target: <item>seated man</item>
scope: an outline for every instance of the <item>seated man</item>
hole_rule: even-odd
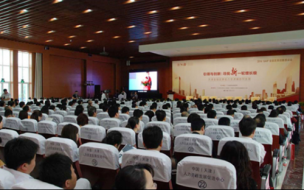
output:
[[[198,114],[194,113],[193,113],[189,115],[187,121],[189,123],[190,123],[195,119],[201,118],[200,117]]]
[[[88,110],[88,113],[89,117],[97,117],[97,109],[95,107],[91,106]]]
[[[144,146],[147,150],[156,151],[160,152],[162,147],[163,141],[163,133],[161,129],[159,127],[155,126],[154,127],[150,127],[145,129],[143,132],[143,144]]]
[[[142,121],[143,116],[144,114],[142,110],[134,110],[133,115],[135,117],[141,121]]]
[[[224,118],[220,118],[218,124],[218,125],[223,126],[230,126],[230,122],[231,122],[229,118],[223,117]]]
[[[217,115],[216,111],[212,110],[210,110],[207,114],[207,118],[212,119],[216,119],[216,115]]]
[[[118,122],[119,120],[119,124],[120,126],[121,122],[119,118],[119,112],[118,107],[114,106],[111,106],[108,111],[108,114],[110,118],[117,119]]]
[[[158,110],[157,112],[156,110],[156,115],[157,121],[164,122],[166,122],[166,112],[162,110]]]
[[[227,115],[232,116],[234,118],[235,111],[231,109],[232,110],[228,110],[227,113]]]
[[[253,140],[253,136],[254,137],[257,125],[254,119],[250,118],[244,118],[239,124],[240,133],[242,134],[242,138],[248,139],[253,141],[257,143],[255,144],[258,144],[260,148],[261,162],[262,163],[264,162],[264,158],[266,154],[266,152],[264,146],[260,143]]]
[[[6,104],[4,101],[0,101],[0,107],[1,107],[5,108]]]
[[[4,116],[7,118],[14,117],[12,110],[8,109],[6,109],[5,112]]]
[[[150,110],[154,112],[154,114],[157,110],[157,105],[155,106],[156,105],[151,105],[150,108]]]
[[[41,181],[54,185],[60,188],[67,189],[91,189],[90,182],[87,180],[82,178],[77,181],[77,177],[74,169],[72,160],[68,157],[67,156],[56,153],[44,159],[41,165],[40,171],[39,173],[39,177]]]
[[[254,119],[257,125],[257,127],[261,128],[265,128],[266,118],[267,117],[263,114],[258,114]]]
[[[25,101],[24,103],[23,101],[19,103],[19,107],[23,109],[25,106]]]
[[[6,165],[4,169],[14,175],[16,183],[20,183],[27,180],[32,179],[33,179],[30,175],[30,174],[34,169],[36,165],[36,154],[38,150],[38,145],[32,141],[27,139],[21,138],[17,138],[12,140],[7,143],[4,149],[4,156]]]
[[[127,107],[123,107],[121,111],[123,115],[124,114],[125,114],[129,115],[130,111],[131,110]]]
[[[191,128],[192,134],[204,135],[205,131],[205,122],[204,120],[200,118],[198,118],[194,119],[191,123]]]

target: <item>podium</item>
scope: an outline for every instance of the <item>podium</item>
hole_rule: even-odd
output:
[[[174,100],[174,95],[176,93],[172,91],[168,91],[167,94],[167,98],[173,100]]]
[[[88,98],[91,98],[91,87],[95,86],[93,82],[94,81],[85,81],[87,82],[83,85],[87,87],[85,88],[88,88]]]

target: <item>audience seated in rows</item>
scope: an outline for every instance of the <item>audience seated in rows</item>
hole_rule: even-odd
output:
[[[117,131],[113,131],[109,132],[103,140],[102,143],[114,146],[119,150],[120,147],[122,142],[122,138],[123,138],[121,133]]]
[[[74,141],[77,145],[79,141],[79,131],[78,127],[74,126],[76,125],[69,124],[65,126],[64,126],[61,133],[61,137],[64,138],[70,139]]]
[[[135,133],[138,133],[139,132],[141,128],[140,124],[140,120],[136,117],[131,117],[128,121],[128,123],[126,127],[127,128],[134,130]]]

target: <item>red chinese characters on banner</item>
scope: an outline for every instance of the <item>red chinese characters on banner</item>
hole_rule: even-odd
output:
[[[259,73],[256,71],[245,71],[237,72],[239,71],[235,68],[232,68],[231,72],[227,71],[229,72],[204,72],[203,75],[206,76],[232,76],[245,75],[243,76],[248,75],[248,76],[251,75],[256,75]]]

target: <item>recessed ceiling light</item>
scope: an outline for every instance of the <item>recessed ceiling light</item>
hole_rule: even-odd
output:
[[[25,40],[26,39],[30,38],[30,36],[25,36]]]
[[[127,4],[128,4],[136,2],[136,0],[128,0],[124,3]]]
[[[54,0],[53,3],[54,4],[62,2],[64,0]]]
[[[28,12],[28,10],[26,9],[24,9],[20,11],[19,14],[23,14]]]
[[[188,20],[196,19],[196,17],[195,16],[191,16],[186,18]]]
[[[148,14],[154,14],[159,12],[156,10],[152,10],[154,11],[149,11]]]
[[[44,42],[48,42],[46,43],[51,42],[54,40],[47,40]]]
[[[132,59],[135,57],[133,56],[128,57],[131,59]]]
[[[79,49],[84,49],[88,48],[84,46]]]
[[[194,33],[191,35],[195,36],[200,35],[200,33]]]
[[[5,32],[6,31],[1,31],[0,34],[4,34]]]
[[[174,7],[173,7],[169,10],[173,11],[174,10],[178,10],[182,8],[180,6],[176,6]]]
[[[131,26],[126,27],[130,29],[132,28],[135,28],[136,26],[135,25],[131,25]]]
[[[30,26],[28,25],[23,25],[22,28],[28,28]]]
[[[106,21],[110,22],[115,21],[118,19],[114,18],[111,18]]]
[[[79,28],[83,27],[83,25],[77,25],[73,28]]]
[[[69,43],[65,43],[67,44],[64,44],[64,46],[68,46],[72,44]]]
[[[92,12],[92,9],[87,9],[82,12],[84,13],[88,13]]]
[[[252,22],[256,20],[254,19],[246,19],[248,20],[244,20],[244,22]]]
[[[57,32],[53,30],[52,30],[47,32],[49,34]]]
[[[172,19],[170,19],[165,21],[168,23],[173,22],[176,20]]]
[[[115,36],[112,38],[116,39],[120,38],[120,36]]]
[[[59,20],[55,17],[53,19],[52,17],[49,21],[51,22]]]
[[[299,1],[301,2],[297,2],[296,5],[304,4],[304,1]]]
[[[300,14],[297,15],[299,16],[304,16],[304,13],[300,13]]]
[[[236,13],[244,13],[249,11],[245,9],[244,9],[240,10],[234,12]]]
[[[144,34],[148,35],[152,33],[153,32],[145,32]]]
[[[235,0],[223,0],[223,2],[230,2]]]
[[[95,40],[87,40],[86,42],[90,43],[94,41]]]
[[[75,38],[77,36],[73,35],[71,36],[68,37],[70,38]]]
[[[97,34],[103,33],[103,31],[101,30],[99,31],[94,32]]]
[[[130,40],[129,43],[134,43],[135,41],[134,40]]]
[[[182,27],[178,29],[183,30],[190,28],[188,27]]]
[[[262,28],[260,27],[253,27],[249,29],[256,30]]]
[[[206,24],[202,24],[204,25],[199,25],[199,27],[205,27],[210,26]]]

